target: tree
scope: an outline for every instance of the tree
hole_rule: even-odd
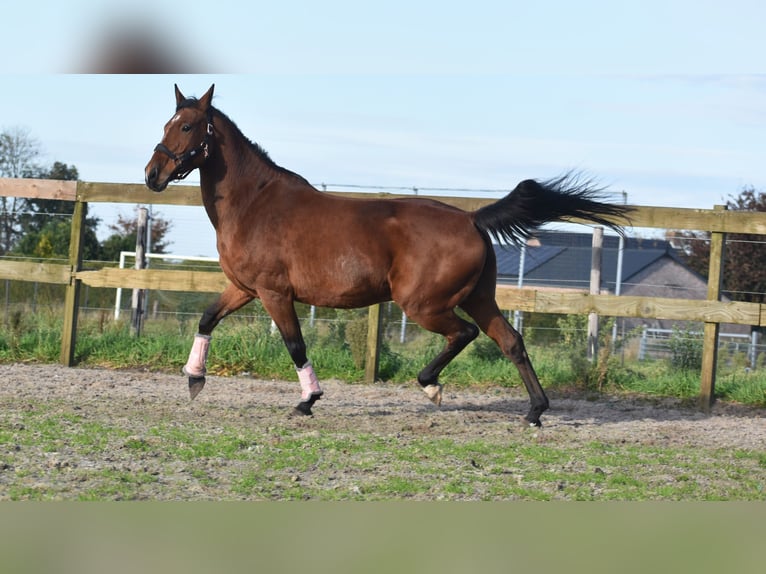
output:
[[[12,251],[17,254],[41,257],[66,257],[68,253],[70,220],[59,216],[71,216],[74,210],[74,202],[53,200],[10,197],[1,197],[0,202],[0,256]],[[57,161],[48,168],[40,166],[36,160],[41,156],[41,146],[25,127],[13,127],[0,133],[0,177],[77,180],[79,175],[76,167]],[[85,241],[85,254],[95,255],[98,250],[98,242],[95,234],[98,218],[86,218]]]
[[[57,258],[64,259],[68,258],[71,227],[71,217],[74,211],[75,202],[47,199],[27,199],[24,211],[18,214],[17,218],[20,234],[12,248],[13,254],[31,256],[41,258]],[[55,161],[50,168],[35,167],[27,172],[26,176],[43,179],[77,180],[79,175],[77,168],[58,161]],[[83,238],[83,259],[90,260],[100,258],[100,245],[95,231],[99,222],[98,218],[86,217]]]
[[[745,234],[727,234],[724,261],[724,271],[723,289],[732,300],[762,303],[766,301],[766,250],[763,245],[764,239],[763,235]],[[671,231],[667,234],[671,240],[680,245],[684,254],[685,261],[689,267],[707,277],[710,257],[710,232]],[[726,205],[729,210],[766,212],[766,193],[758,191],[752,187],[745,187],[737,197],[730,195]]]
[[[0,135],[0,177],[14,178],[31,177],[40,167],[34,162],[40,155],[40,145],[25,128],[16,127],[3,131]],[[28,210],[29,200],[15,197],[0,197],[0,255],[4,255],[10,251],[22,233],[20,217],[24,212]]]
[[[20,219],[25,232],[38,231],[49,222],[51,217],[62,216],[71,216],[74,211],[74,202],[49,199],[29,199],[27,203],[29,212]],[[77,168],[55,160],[50,168],[37,168],[30,177],[42,179],[75,181],[79,179],[79,174]],[[86,226],[95,228],[99,222],[95,217],[86,221]]]
[[[119,213],[117,222],[109,225],[112,234],[101,243],[101,256],[104,261],[118,261],[121,251],[134,251],[136,246],[137,216],[129,218]],[[166,237],[172,225],[170,221],[163,218],[160,214],[155,212],[151,215],[150,226],[150,247],[152,253],[165,253],[169,243]]]
[[[0,173],[1,177],[16,178],[32,177],[39,167],[34,161],[41,154],[39,141],[32,137],[28,129],[18,126],[6,130],[0,133]]]
[[[74,202],[45,199],[2,197],[0,201],[0,255],[11,253],[46,258],[64,258],[68,257],[71,223],[71,216],[74,211]],[[13,127],[0,133],[0,177],[76,180],[80,177],[76,166],[56,161],[48,168],[36,163],[41,154],[40,144],[24,127]],[[98,218],[86,218],[84,233],[84,257],[89,260],[98,258],[100,249],[95,230],[99,222]]]
[[[55,218],[50,220],[39,229],[25,233],[18,241],[11,252],[15,255],[24,256],[30,256],[38,258],[46,258],[67,259],[69,254],[69,246],[71,231],[70,219]],[[87,260],[99,258],[100,250],[99,242],[92,228],[85,228],[83,239],[83,258]]]

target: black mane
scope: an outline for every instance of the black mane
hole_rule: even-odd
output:
[[[300,177],[299,175],[275,163],[270,157],[267,151],[257,143],[251,140],[243,134],[234,121],[230,119],[227,115],[217,108],[211,105],[214,122],[215,124],[215,118],[219,118],[229,123],[236,133],[243,139],[262,161],[272,168],[285,173]],[[187,97],[177,105],[176,111],[187,108],[196,107],[199,101],[196,97]]]
[[[217,108],[210,106],[213,113],[214,123],[216,118],[221,119],[228,123],[235,132],[247,143],[250,148],[258,157],[262,161],[269,167],[279,172],[292,176],[300,178],[301,180],[306,181],[303,177],[296,173],[279,165],[273,161],[266,150],[257,143],[249,139],[239,128],[233,120],[232,120],[224,113]]]

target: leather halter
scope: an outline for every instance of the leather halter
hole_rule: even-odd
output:
[[[183,169],[183,164],[195,158],[200,154],[205,158],[209,157],[209,148],[210,138],[213,134],[212,116],[208,114],[208,119],[206,133],[201,143],[197,146],[188,150],[180,155],[177,155],[173,152],[162,142],[158,143],[154,149],[155,152],[160,152],[166,155],[175,162],[177,170],[175,181],[183,179],[191,173],[196,168]]]

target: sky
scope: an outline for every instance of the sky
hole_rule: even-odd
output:
[[[173,83],[187,95],[200,96],[215,83],[215,104],[281,165],[306,177],[310,182],[339,190],[383,187],[395,192],[417,188],[422,193],[501,197],[523,178],[551,178],[571,169],[582,170],[634,205],[710,208],[749,186],[765,190],[766,79],[762,26],[766,19],[766,3],[744,1],[536,2],[496,1],[454,2],[278,2],[151,3],[137,0],[128,8],[82,0],[73,0],[39,11],[28,2],[4,6],[3,54],[18,54],[0,65],[0,130],[23,126],[41,145],[44,165],[58,160],[76,166],[83,181],[142,183],[144,167],[174,110]],[[172,222],[170,250],[179,254],[215,256],[215,237],[202,208],[159,206],[154,209]],[[94,74],[126,30],[135,48],[151,43],[182,72],[148,75]],[[131,215],[131,205],[96,207],[104,235],[117,212]],[[196,171],[184,183],[198,183]]]

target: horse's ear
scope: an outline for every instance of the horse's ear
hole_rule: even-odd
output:
[[[177,85],[178,84],[174,84],[175,93],[176,101],[177,106],[178,106],[186,99],[184,95],[181,92]]]
[[[208,91],[200,98],[199,103],[200,101],[200,106],[203,111],[208,111],[210,107],[213,95],[214,89],[214,84],[212,84]]]

